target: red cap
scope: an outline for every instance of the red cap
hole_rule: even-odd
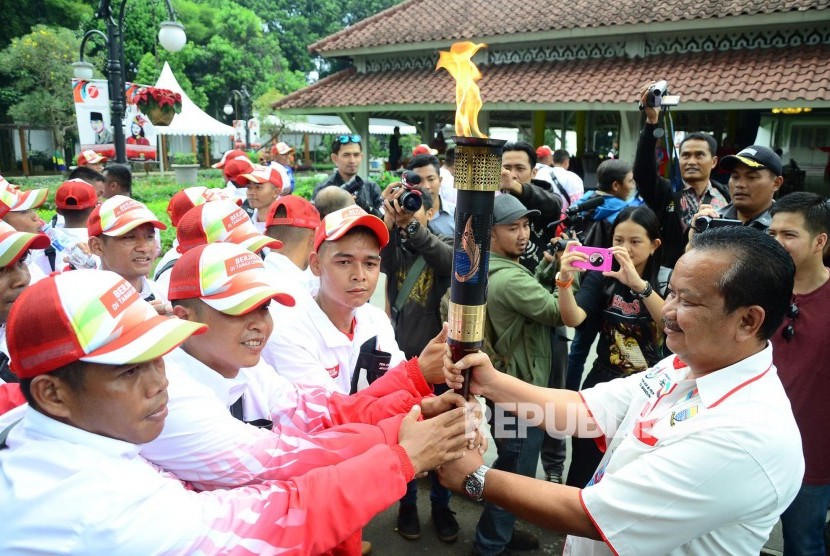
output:
[[[123,365],[147,362],[162,356],[177,347],[193,334],[204,332],[207,328],[205,324],[159,315],[149,303],[141,299],[139,292],[115,272],[97,270],[78,270],[51,275],[26,288],[13,305],[8,318],[7,339],[12,371],[21,379],[30,378],[50,372],[75,361],[80,361],[108,365]]]
[[[245,152],[241,150],[237,149],[233,149],[224,153],[220,161],[211,166],[219,169],[223,168],[227,162],[233,159],[241,156],[248,158]]]
[[[228,161],[227,162],[224,167],[224,175],[226,179],[231,181],[238,187],[244,187],[247,183],[247,181],[238,179],[241,174],[245,174],[254,171],[254,164],[245,156],[240,156]],[[242,185],[239,184],[241,180]]]
[[[214,243],[199,246],[186,252],[176,262],[170,275],[169,292],[169,300],[198,298],[214,309],[228,315],[236,316],[249,313],[270,299],[290,307],[295,305],[295,299],[275,286],[261,258],[241,246],[227,243]]]
[[[271,183],[277,190],[281,191],[283,187],[283,180],[281,174],[275,169],[269,166],[258,165],[254,165],[253,170],[238,175],[234,181],[240,187],[244,187],[251,183]]]
[[[537,158],[541,158],[549,156],[553,154],[553,153],[552,149],[548,146],[546,145],[542,145],[536,149]]]
[[[94,237],[102,234],[113,237],[121,236],[141,225],[148,223],[160,230],[165,230],[166,226],[158,220],[155,216],[143,203],[122,195],[115,195],[94,208],[88,219],[87,226],[89,237]]]
[[[288,154],[295,151],[295,149],[284,142],[279,142],[271,147],[271,153],[275,155],[276,154],[283,155]]]
[[[321,224],[321,219],[318,211],[312,203],[305,199],[297,195],[287,195],[279,198],[270,205],[266,222],[266,228],[277,225],[290,226],[311,229],[315,230]],[[285,217],[279,217],[275,216],[279,207],[285,207]]]
[[[196,186],[183,189],[177,192],[171,197],[166,210],[174,227],[178,226],[180,219],[191,209],[206,202],[216,200],[230,200],[235,202],[240,206],[244,201],[240,198],[234,198],[229,190],[225,188],[209,188],[202,186]]]
[[[367,227],[376,237],[382,249],[389,241],[389,233],[384,221],[375,216],[369,214],[361,208],[353,205],[333,212],[327,215],[316,228],[314,246],[316,251],[324,241],[334,241],[340,238],[355,227]]]
[[[97,193],[92,185],[81,179],[75,179],[65,181],[58,189],[56,193],[55,200],[57,208],[64,210],[83,210],[95,207],[98,203]]]
[[[260,252],[265,246],[277,249],[282,248],[282,242],[259,233],[247,214],[232,201],[226,200],[218,200],[204,203],[193,208],[182,216],[176,230],[179,243],[176,250],[180,253],[184,253],[200,245],[219,242],[238,244],[253,252]]]
[[[82,166],[90,164],[94,164],[104,162],[106,161],[106,157],[98,153],[93,150],[83,150],[78,156],[78,165]]]
[[[422,155],[430,155],[434,156],[438,154],[438,151],[429,147],[428,145],[424,144],[419,144],[413,148],[412,154],[413,156]]]

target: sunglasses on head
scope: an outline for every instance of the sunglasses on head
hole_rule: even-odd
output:
[[[793,302],[788,309],[786,315],[791,321],[782,331],[782,334],[785,340],[789,342],[793,337],[795,332],[794,327],[794,319],[799,315],[799,311],[798,306]]]
[[[342,135],[338,137],[338,142],[342,144],[346,144],[351,142],[356,143],[361,143],[361,136],[356,134],[351,135]]]

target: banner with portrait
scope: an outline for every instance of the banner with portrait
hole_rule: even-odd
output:
[[[72,79],[72,86],[81,150],[92,150],[112,160],[115,156],[114,134],[110,115],[108,85],[107,80],[88,80]],[[127,159],[137,161],[156,160],[156,152],[157,138],[154,126],[137,108],[133,101],[136,92],[144,86],[127,82],[125,86],[126,107],[124,120],[120,124],[125,131]]]

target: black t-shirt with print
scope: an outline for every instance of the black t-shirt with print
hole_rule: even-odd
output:
[[[581,284],[576,296],[577,303],[588,315],[586,322],[592,319],[600,323],[600,334],[597,346],[597,357],[594,363],[594,369],[602,368],[617,376],[626,376],[647,369],[663,358],[663,334],[652,318],[644,302],[633,295],[628,287],[611,278],[603,277],[601,273],[588,271]]]

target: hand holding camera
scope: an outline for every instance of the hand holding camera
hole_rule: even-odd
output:
[[[422,193],[416,187],[422,179],[416,172],[407,170],[403,173],[401,182],[390,184],[383,193],[384,200],[384,219],[390,229],[393,225],[404,230],[413,219],[413,214],[423,206]]]

